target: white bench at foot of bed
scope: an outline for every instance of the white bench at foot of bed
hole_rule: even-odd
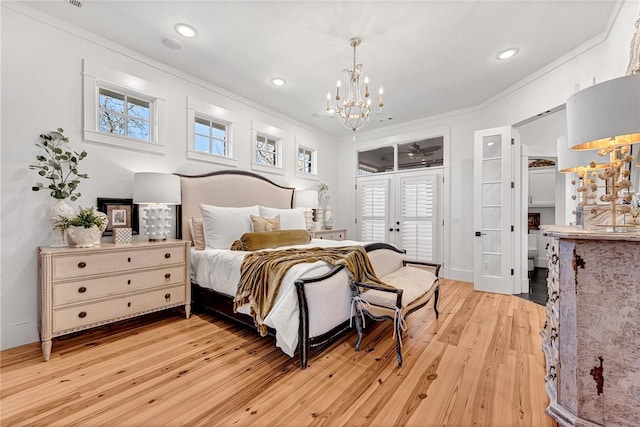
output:
[[[352,303],[355,313],[355,322],[358,338],[355,347],[359,352],[362,336],[362,331],[364,327],[364,316],[377,321],[389,320],[394,322],[394,337],[396,341],[396,355],[399,367],[402,367],[402,332],[406,329],[404,320],[407,315],[425,306],[434,297],[433,305],[436,318],[440,315],[437,307],[439,295],[439,280],[438,276],[441,265],[432,263],[402,260],[402,266],[392,271],[385,271],[383,276],[378,272],[378,277],[386,284],[391,285],[393,289],[376,285],[351,281]]]

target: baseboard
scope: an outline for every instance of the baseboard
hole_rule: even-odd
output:
[[[3,323],[0,336],[0,350],[4,350],[15,347],[40,341],[39,340],[38,326],[36,322],[23,322],[23,323],[7,325]]]
[[[463,270],[457,269],[445,268],[444,273],[442,277],[453,280],[469,282],[473,282],[473,271],[469,270]]]

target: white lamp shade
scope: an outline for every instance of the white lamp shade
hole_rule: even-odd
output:
[[[171,205],[177,205],[181,203],[180,177],[176,175],[164,173],[143,172],[134,174],[133,204],[153,204],[157,203]]]
[[[567,100],[567,123],[569,146],[576,150],[591,150],[600,148],[607,144],[610,138],[615,137],[620,139],[619,144],[632,144],[640,141],[640,74],[633,74],[607,81],[590,87],[576,93]]]
[[[315,190],[296,190],[294,194],[294,207],[310,208],[314,209],[318,207],[318,192]]]

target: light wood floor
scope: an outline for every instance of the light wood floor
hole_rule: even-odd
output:
[[[441,315],[437,321],[431,308],[421,310],[408,317],[408,333],[404,340],[404,367],[397,369],[390,321],[377,325],[368,322],[361,352],[354,353],[355,333],[320,353],[312,354],[308,370],[300,370],[298,360],[290,358],[274,347],[272,338],[261,338],[253,331],[200,312],[187,321],[176,312],[165,312],[55,340],[50,362],[43,362],[38,343],[0,352],[1,426],[59,425],[120,426],[220,425],[329,426],[555,426],[543,412],[548,403],[543,383],[544,365],[539,332],[544,322],[544,307],[516,297],[474,292],[470,283],[446,281],[442,284]]]

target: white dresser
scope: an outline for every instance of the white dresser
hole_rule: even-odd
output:
[[[145,241],[123,244],[104,243],[90,248],[60,248],[42,247],[38,249],[39,287],[39,327],[44,359],[48,360],[51,354],[52,338],[101,325],[168,308],[184,305],[186,319],[190,316],[191,295],[188,262],[190,241],[169,240],[162,242],[149,242]]]

